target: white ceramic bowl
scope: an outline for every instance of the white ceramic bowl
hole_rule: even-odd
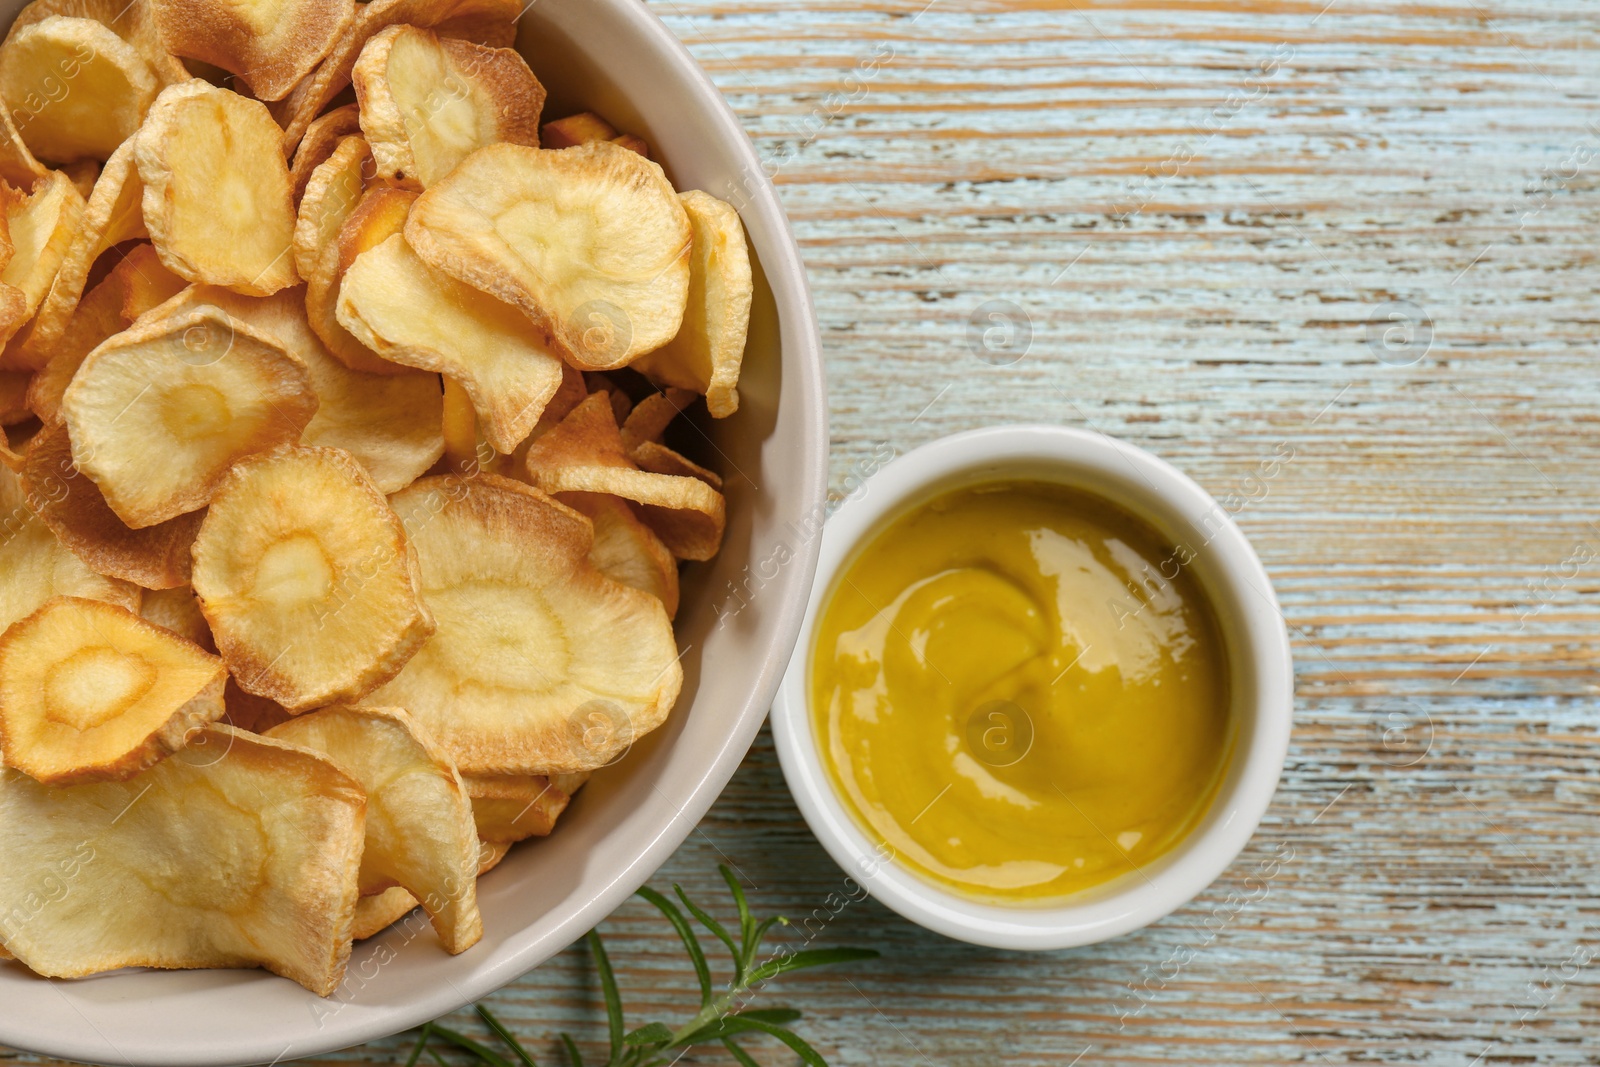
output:
[[[1293,671],[1285,625],[1269,580],[1253,550],[1225,510],[1185,474],[1143,450],[1104,435],[1051,426],[1010,426],[962,433],[928,444],[892,462],[866,481],[830,518],[823,532],[818,573],[795,654],[773,707],[772,728],[787,781],[810,827],[838,864],[881,902],[915,923],[958,940],[1008,949],[1057,949],[1099,942],[1147,925],[1175,910],[1208,886],[1244,848],[1274,794],[1286,754],[1292,710]],[[887,857],[844,806],[821,759],[808,698],[814,621],[838,574],[884,525],[930,498],[961,487],[1008,479],[1055,482],[1098,494],[1147,521],[1175,546],[1187,544],[1197,550],[1189,568],[1213,603],[1229,657],[1234,748],[1226,776],[1206,817],[1182,843],[1150,865],[1049,906],[1000,906],[974,901],[941,888]]]
[[[649,142],[678,189],[701,188],[738,206],[756,259],[756,298],[737,416],[711,424],[700,457],[727,477],[728,523],[725,545],[716,562],[687,568],[677,625],[687,678],[670,722],[584,788],[552,837],[520,847],[480,885],[485,939],[461,957],[447,957],[427,932],[407,945],[397,929],[357,947],[345,987],[325,1001],[285,980],[254,971],[129,972],[72,982],[43,981],[14,964],[0,964],[0,1044],[80,1061],[172,1067],[269,1063],[311,1057],[419,1025],[507,984],[581,937],[636,889],[669,857],[721,792],[760,727],[793,645],[814,570],[817,547],[790,532],[819,516],[825,493],[827,432],[820,349],[803,267],[779,203],[747,136],[721,96],[670,31],[635,0],[538,0],[522,15],[519,46],[550,93],[549,117],[591,108]],[[24,0],[0,0],[0,26],[9,22]]]

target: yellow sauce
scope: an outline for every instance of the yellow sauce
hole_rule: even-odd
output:
[[[1224,771],[1232,741],[1225,652],[1210,605],[1185,565],[1191,561],[1147,525],[1101,499],[1043,483],[1015,482],[956,491],[931,501],[889,525],[858,553],[834,584],[819,620],[812,658],[812,709],[823,758],[851,813],[913,871],[965,894],[998,902],[1042,903],[1128,873],[1174,847],[1203,817]]]

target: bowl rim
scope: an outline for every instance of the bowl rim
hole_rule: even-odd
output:
[[[699,774],[682,782],[684,791],[655,836],[601,888],[553,927],[533,937],[528,927],[508,935],[493,955],[486,955],[466,974],[373,1014],[345,1015],[285,1049],[286,1038],[248,1040],[173,1048],[115,1047],[93,1024],[79,1029],[55,1028],[22,1013],[0,1015],[0,1044],[86,1063],[103,1062],[113,1047],[119,1064],[171,1067],[277,1063],[292,1054],[296,1058],[318,1056],[399,1033],[459,1009],[520,978],[597,926],[665,863],[720,796],[759,732],[800,629],[804,604],[797,598],[774,604],[773,641],[722,744],[706,759]],[[820,513],[827,494],[828,411],[819,327],[799,246],[766,168],[731,106],[685,46],[654,12],[632,0],[581,0],[585,7],[627,24],[676,76],[675,86],[742,167],[740,216],[758,219],[770,240],[756,251],[778,314],[784,406],[800,414],[804,436],[815,442],[801,459],[802,478],[783,488],[808,513]],[[813,538],[796,546],[785,567],[799,590],[810,589],[821,545]]]
[[[1293,709],[1293,662],[1285,621],[1264,566],[1228,512],[1186,474],[1145,450],[1100,433],[1052,425],[1008,425],[963,432],[933,441],[899,457],[868,478],[830,517],[823,531],[821,558],[795,652],[772,709],[772,729],[786,781],[811,830],[840,867],[887,907],[916,924],[957,940],[1003,949],[1050,950],[1094,944],[1139,929],[1175,911],[1209,886],[1246,847],[1274,795],[1286,759]],[[891,859],[892,848],[871,838],[845,806],[822,763],[808,704],[811,643],[817,615],[839,572],[863,544],[894,518],[944,491],[1012,478],[1073,483],[1133,512],[1167,533],[1186,524],[1211,534],[1195,564],[1215,600],[1219,587],[1245,608],[1230,619],[1219,618],[1234,671],[1243,659],[1251,677],[1235,707],[1236,742],[1225,780],[1200,826],[1155,862],[1054,905],[1008,906],[986,903],[944,889]]]

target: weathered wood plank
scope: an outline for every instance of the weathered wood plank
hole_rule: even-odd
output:
[[[785,981],[773,995],[806,1008],[802,1029],[835,1064],[1599,1063],[1596,906],[1600,580],[1595,564],[1562,567],[1579,543],[1600,552],[1600,386],[1594,365],[1600,291],[1600,14],[1590,0],[877,0],[650,0],[726,92],[777,179],[809,266],[829,364],[836,489],[885,438],[900,451],[950,432],[1007,420],[1083,424],[1151,448],[1227,498],[1273,574],[1296,645],[1299,702],[1290,764],[1268,820],[1247,853],[1214,887],[1166,922],[1104,946],[1031,957],[943,942],[866,901],[830,919],[818,940],[882,949],[879,964]],[[765,736],[710,816],[657,879],[718,900],[717,861],[735,864],[759,909],[808,916],[844,883],[797,816]],[[671,932],[637,903],[604,927],[637,1017],[681,1018],[695,987]],[[569,1028],[593,1046],[602,1036],[599,996],[583,953],[572,949],[493,999],[519,1033]],[[969,321],[988,300],[1009,301],[1032,337],[1017,363],[994,367],[969,342]],[[1427,317],[1413,352],[1387,350],[1374,319],[1393,301]],[[324,1063],[401,1062],[398,1040],[325,1059]],[[1268,478],[1260,464],[1287,447],[1293,456]]]

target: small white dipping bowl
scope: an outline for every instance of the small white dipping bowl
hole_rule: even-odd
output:
[[[823,531],[819,569],[797,647],[773,708],[772,723],[782,767],[797,803],[817,838],[841,867],[886,906],[925,928],[965,942],[1017,950],[1059,949],[1101,942],[1147,925],[1181,907],[1218,877],[1245,847],[1275,792],[1287,750],[1292,710],[1293,670],[1285,624],[1269,579],[1252,548],[1224,509],[1189,477],[1151,454],[1105,435],[1051,426],[1007,426],[962,433],[928,444],[892,462],[869,479],[830,517]],[[919,876],[897,861],[852,817],[822,760],[810,707],[810,678],[815,625],[839,574],[886,525],[931,498],[962,487],[1011,480],[1044,481],[1094,493],[1146,521],[1175,547],[1187,545],[1195,551],[1188,568],[1212,603],[1228,656],[1233,747],[1223,782],[1202,822],[1173,849],[1147,865],[1099,886],[1041,905],[997,905],[968,898]]]

